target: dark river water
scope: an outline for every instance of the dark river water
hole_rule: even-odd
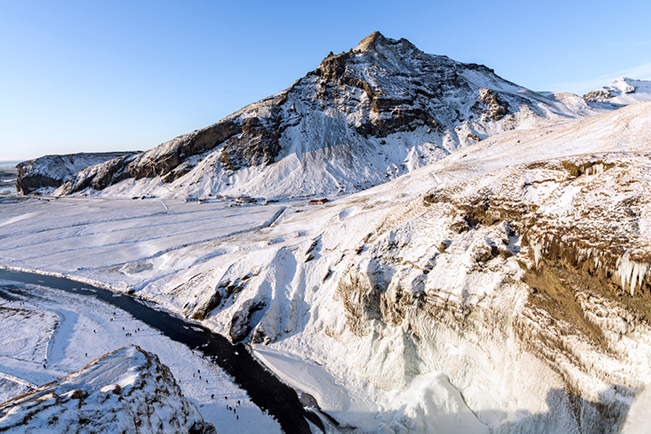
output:
[[[324,431],[323,422],[316,414],[304,408],[294,390],[280,381],[253,358],[245,346],[241,344],[233,345],[224,337],[196,323],[190,322],[181,317],[156,307],[143,301],[127,295],[116,296],[115,292],[66,279],[29,273],[0,270],[0,280],[19,282],[54,288],[82,296],[93,297],[129,313],[136,319],[158,330],[164,335],[173,340],[184,344],[189,348],[202,354],[207,359],[227,372],[239,386],[247,392],[251,401],[274,417],[286,433],[311,433],[308,420]]]

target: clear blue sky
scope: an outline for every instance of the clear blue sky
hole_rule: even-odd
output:
[[[328,53],[346,51],[376,29],[392,39],[406,38],[427,53],[444,54],[458,61],[481,63],[493,68],[501,77],[534,90],[568,91],[581,94],[606,84],[622,75],[651,80],[651,2],[550,1],[544,2],[510,1],[337,1],[320,2],[258,1],[130,1],[110,0],[60,1],[0,0],[0,160],[22,160],[55,153],[148,149],[174,137],[211,124],[246,105],[285,88],[317,66]]]

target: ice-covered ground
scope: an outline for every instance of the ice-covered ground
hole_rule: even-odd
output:
[[[136,200],[57,198],[29,198],[4,206],[0,223],[0,232],[5,236],[0,251],[3,266],[90,277],[113,276],[114,280],[94,279],[99,283],[120,290],[137,289],[145,282],[164,278],[166,274],[196,266],[216,256],[237,251],[237,245],[226,249],[214,249],[230,237],[253,232],[272,223],[285,210],[283,205],[229,207],[225,202],[203,203],[154,199]],[[160,258],[183,257],[172,267],[164,260],[155,270],[152,265]],[[184,255],[191,250],[194,255]]]
[[[59,290],[5,281],[0,283],[3,297],[0,306],[0,377],[2,381],[0,402],[79,370],[96,358],[122,347],[134,344],[157,355],[163,364],[169,367],[184,395],[196,405],[204,419],[214,424],[220,432],[280,432],[279,425],[250,401],[245,392],[233,383],[228,375],[218,368],[192,352],[182,344],[172,341],[129,315],[98,300],[71,294]],[[237,413],[227,409],[227,405],[237,408]],[[29,298],[20,294],[24,291],[29,292]]]

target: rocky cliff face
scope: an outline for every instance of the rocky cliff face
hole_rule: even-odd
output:
[[[270,196],[306,195],[355,191],[377,185],[501,131],[571,118],[594,112],[588,103],[580,98],[545,96],[530,91],[502,79],[486,66],[456,62],[444,56],[426,54],[404,39],[392,40],[375,31],[350,51],[326,57],[320,66],[282,92],[246,107],[214,125],[177,138],[149,151],[88,168],[72,176],[58,189],[57,194],[71,194],[87,189],[113,194],[130,194],[122,187],[107,188],[127,179],[137,180],[154,194],[248,194]]]
[[[482,415],[485,389],[490,388],[481,372],[488,370],[497,374],[504,390],[519,386],[529,402],[516,404],[522,408],[546,401],[550,412],[542,417],[518,421],[529,429],[537,423],[560,431],[609,432],[621,428],[633,398],[651,379],[648,367],[639,361],[648,358],[650,289],[647,273],[651,257],[647,226],[649,198],[644,184],[651,169],[649,157],[638,155],[592,155],[534,163],[510,168],[439,189],[422,197],[423,203],[410,202],[411,216],[373,227],[358,256],[350,261],[338,279],[336,293],[345,310],[348,331],[341,334],[333,324],[330,334],[338,340],[354,340],[359,347],[369,346],[356,363],[363,376],[380,388],[393,389],[407,383],[432,365],[445,371],[483,422],[491,418]],[[554,397],[525,383],[511,384],[513,372],[549,382],[557,388]],[[535,366],[513,354],[530,354],[547,363],[547,367]],[[501,429],[518,431],[518,423],[504,421]],[[378,347],[392,347],[402,355],[377,352]],[[366,368],[362,361],[365,356],[374,359]]]
[[[69,433],[74,432],[102,432],[108,427],[117,432],[163,432],[216,433],[214,426],[204,422],[196,407],[183,396],[168,368],[160,363],[157,356],[142,350],[138,347],[130,346],[106,355],[92,362],[81,370],[4,403],[0,407],[0,431]]]
[[[111,152],[107,153],[83,153],[64,155],[50,155],[35,159],[23,162],[17,165],[18,175],[16,183],[16,189],[19,194],[28,194],[43,189],[43,191],[52,191],[60,186],[68,178],[72,175],[90,166],[96,165],[112,159],[121,158],[136,154],[136,152]]]

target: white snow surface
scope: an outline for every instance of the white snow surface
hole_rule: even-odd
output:
[[[11,400],[0,405],[0,429],[27,432],[89,432],[102,430],[110,426],[112,430],[126,432],[188,432],[192,429],[202,430],[205,424],[196,407],[184,397],[165,366],[161,364],[155,355],[143,351],[134,345],[115,351],[91,362],[81,370]]]
[[[369,432],[580,432],[583,428],[572,414],[570,390],[580,400],[587,424],[595,422],[592,402],[628,409],[637,393],[651,382],[651,329],[639,322],[631,329],[632,317],[605,298],[577,291],[576,300],[586,310],[588,319],[601,328],[609,353],[530,302],[531,287],[523,281],[526,272],[553,265],[555,246],[564,245],[581,261],[590,260],[596,272],[615,274],[619,257],[629,254],[616,282],[622,282],[624,295],[646,283],[651,233],[648,194],[651,175],[647,154],[651,146],[651,103],[640,103],[587,119],[503,132],[383,184],[320,206],[308,206],[305,199],[286,200],[276,204],[233,207],[223,199],[201,204],[172,199],[121,200],[108,197],[34,198],[0,204],[0,266],[62,275],[139,295],[187,316],[197,315],[216,294],[220,300],[203,321],[216,332],[253,342],[253,353],[287,383],[314,397],[320,407],[342,423]],[[467,223],[483,197],[491,199],[484,216],[493,216],[496,223]],[[540,220],[529,227],[527,244],[521,240],[519,214],[525,209]],[[628,240],[611,248],[603,239],[613,234]],[[152,180],[149,192],[161,187]]]

